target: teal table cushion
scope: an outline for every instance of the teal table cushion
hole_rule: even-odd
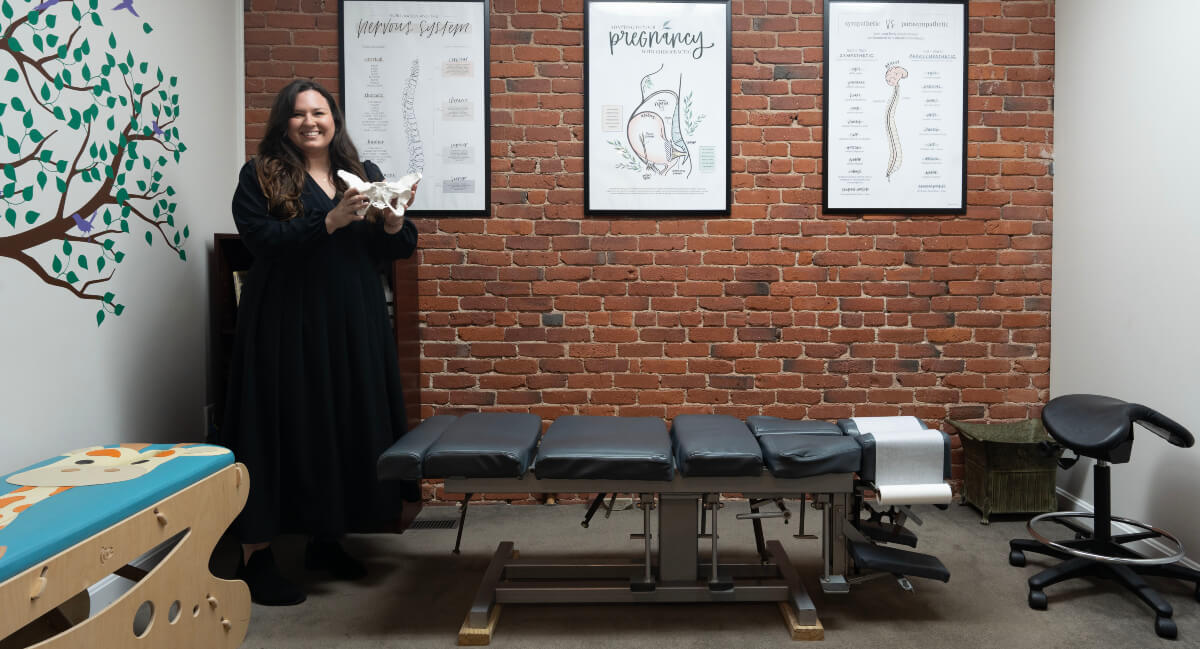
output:
[[[235,462],[229,449],[211,445],[139,445],[93,447],[55,457],[0,477],[0,583],[220,470]]]

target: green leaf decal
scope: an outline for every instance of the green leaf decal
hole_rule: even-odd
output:
[[[30,210],[26,212],[25,219],[26,223],[30,225],[34,224],[40,217],[40,212]]]
[[[66,279],[68,282],[73,284],[79,282],[78,277],[74,271],[67,272]]]
[[[10,68],[6,73],[4,77],[6,81],[11,82],[16,82],[20,77],[20,76],[16,68]]]
[[[15,227],[16,221],[16,212],[13,208],[8,208],[5,213],[5,218],[12,227]]]
[[[152,32],[152,28],[149,23],[144,23],[142,28],[145,33],[148,34]]]
[[[52,262],[52,268],[53,272],[57,274],[61,273],[63,266],[61,260],[56,255]]]
[[[77,258],[77,264],[82,268],[86,270],[88,269],[88,263],[87,258],[83,255],[79,255]]]
[[[105,318],[105,313],[103,309],[97,311],[96,316],[96,320],[98,328],[102,324]]]
[[[152,245],[153,241],[153,238],[150,232],[146,232],[145,235],[145,239],[148,245]]]
[[[69,255],[72,253],[72,247],[70,241],[64,239],[62,247],[64,254]]]

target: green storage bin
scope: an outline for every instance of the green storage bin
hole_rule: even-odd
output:
[[[1053,441],[1037,418],[1018,421],[998,423],[976,423],[947,420],[959,431],[964,451],[964,499],[981,511],[981,524],[988,524],[990,515],[1002,513],[1043,513],[1057,510],[1056,477],[1058,453],[1046,455],[1039,446],[1040,441]]]

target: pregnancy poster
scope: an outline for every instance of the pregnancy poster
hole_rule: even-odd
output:
[[[726,1],[641,2],[593,0],[585,4],[585,212],[590,213],[628,213],[729,214],[729,196],[730,3]]]

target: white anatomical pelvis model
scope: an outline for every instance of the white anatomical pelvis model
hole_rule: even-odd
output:
[[[408,201],[412,196],[416,186],[423,176],[419,173],[408,174],[393,182],[368,182],[345,170],[338,170],[337,175],[350,187],[367,197],[370,201],[369,207],[373,207],[390,212],[396,216],[400,217],[404,215]],[[366,208],[357,213],[361,216],[365,214]],[[395,204],[394,208],[392,202],[395,198]]]

